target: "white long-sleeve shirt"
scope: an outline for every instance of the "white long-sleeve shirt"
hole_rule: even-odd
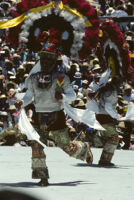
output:
[[[98,103],[94,100],[88,103],[87,103],[86,107],[90,110],[94,111],[97,114],[104,114],[109,115],[113,118],[118,120],[120,119],[120,115],[117,113],[116,108],[118,101],[117,91],[116,90],[111,92],[106,92],[106,93],[101,95],[103,95],[103,98],[100,98]]]
[[[32,74],[28,79],[26,83],[28,84],[26,86],[28,89],[24,97],[23,98],[23,108],[32,102],[33,102],[35,106],[36,112],[51,112],[58,111],[62,109],[63,109],[62,106],[61,102],[57,101],[55,97],[55,92],[58,86],[57,83],[58,78],[58,74],[56,74],[52,75],[52,82],[51,86],[47,89],[42,89],[38,87],[38,83],[37,74]],[[63,101],[67,101],[66,102],[75,100],[76,96],[74,91],[70,83],[69,77],[65,75],[64,77],[64,81],[62,87],[63,91]]]

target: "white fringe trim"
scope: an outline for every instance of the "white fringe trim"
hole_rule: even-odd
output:
[[[74,38],[71,49],[70,48],[70,53],[72,58],[77,58],[78,56],[78,51],[82,48],[83,44],[83,39],[85,35],[85,26],[84,19],[82,18],[78,18],[70,13],[64,10],[61,11],[58,9],[56,7],[54,11],[55,15],[65,18],[63,19],[68,22],[72,25],[73,29]],[[43,10],[42,12],[36,13],[32,13],[28,14],[28,18],[25,20],[23,25],[22,26],[22,30],[19,36],[19,41],[24,41],[24,43],[26,43],[28,42],[29,32],[30,29],[33,25],[35,21],[43,17],[46,17],[52,14],[52,10],[50,9],[46,9],[48,10]]]

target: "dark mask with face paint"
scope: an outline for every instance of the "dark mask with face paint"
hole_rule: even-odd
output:
[[[40,54],[40,58],[41,72],[38,73],[38,87],[42,89],[49,88],[51,86],[52,80],[52,74],[54,73],[56,66],[57,55],[56,53],[44,51],[45,52],[41,52]]]
[[[42,89],[46,89],[50,87],[52,82],[52,75],[51,74],[47,75],[42,72],[39,72],[37,76],[38,80],[38,87]]]
[[[40,53],[40,58],[41,72],[42,72],[47,75],[48,74],[52,74],[54,71],[56,67],[57,55],[58,54],[51,52],[47,52],[45,51]]]

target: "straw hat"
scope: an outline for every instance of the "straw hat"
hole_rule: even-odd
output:
[[[100,69],[101,69],[101,68],[99,64],[95,64],[92,70],[93,71]]]
[[[24,65],[20,65],[17,69],[17,71],[21,70],[25,70],[26,69],[22,66]]]
[[[16,109],[15,105],[10,105],[9,110],[16,110]]]
[[[69,131],[71,133],[76,133],[76,132],[75,128],[70,128]]]
[[[8,131],[8,135],[15,135],[16,133],[16,131],[12,129],[11,130],[9,129]]]
[[[126,39],[126,41],[132,41],[133,40],[132,36],[127,36]]]
[[[75,71],[76,69],[77,73],[80,69],[78,64],[76,63],[72,63],[70,66],[70,68],[75,67]]]
[[[0,97],[0,99],[6,99],[7,98],[5,94],[1,94]]]
[[[132,86],[128,84],[125,84],[124,88],[124,92],[125,90],[129,90],[132,89]]]
[[[16,92],[14,88],[10,88],[7,93],[8,95],[8,96],[12,97],[15,93]]]
[[[84,101],[80,99],[78,103],[73,106],[76,108],[80,107],[78,108],[82,107],[85,107],[85,105]]]
[[[9,64],[13,66],[13,62],[7,59],[5,61],[5,65]]]
[[[27,78],[29,75],[28,74],[24,74],[24,78]]]
[[[132,133],[131,136],[130,141],[133,142],[134,142],[134,135]]]
[[[11,49],[7,46],[5,46],[1,49],[5,50],[9,50]]]
[[[88,67],[86,68],[90,67],[90,64],[87,62],[83,62],[82,65],[82,67]]]
[[[96,58],[94,58],[92,63],[94,64],[92,65],[99,64],[99,60],[96,56]]]
[[[119,101],[124,105],[128,105],[128,101],[127,101],[123,99]]]
[[[13,56],[13,58],[20,58],[20,54],[19,56],[16,52]]]
[[[0,121],[0,127],[4,127],[4,123]]]
[[[4,75],[0,75],[0,80],[3,80],[4,79]]]
[[[10,81],[6,83],[7,88],[9,86],[10,86],[14,88],[16,87],[16,83],[12,81]]]

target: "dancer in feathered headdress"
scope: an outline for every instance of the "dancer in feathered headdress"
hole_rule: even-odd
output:
[[[46,143],[47,138],[51,139],[62,149],[68,154],[78,159],[85,160],[88,164],[92,164],[92,155],[88,143],[79,141],[75,141],[71,142],[69,138],[68,129],[66,125],[65,114],[63,108],[64,102],[75,100],[75,93],[72,88],[68,76],[61,71],[57,73],[56,71],[58,55],[63,54],[75,59],[85,59],[88,57],[91,50],[95,45],[98,39],[99,27],[98,28],[99,22],[96,11],[87,1],[80,0],[46,1],[30,1],[22,0],[16,7],[16,11],[20,14],[24,13],[25,19],[23,24],[19,25],[21,29],[15,28],[9,30],[8,40],[9,40],[13,30],[15,36],[15,30],[20,30],[19,33],[16,45],[18,45],[22,48],[27,48],[35,52],[40,52],[40,59],[36,65],[32,70],[26,80],[27,91],[22,102],[22,108],[23,108],[30,103],[34,103],[37,119],[35,122],[34,127],[38,132],[40,140],[36,134],[31,138],[32,154],[32,177],[40,179],[39,185],[44,186],[48,185],[48,180],[49,176],[46,164],[46,157],[43,149],[44,145],[40,142]],[[20,124],[22,132],[25,128]],[[91,41],[88,39],[90,35]],[[10,41],[12,44],[12,39]],[[77,114],[70,113],[74,115]]]

